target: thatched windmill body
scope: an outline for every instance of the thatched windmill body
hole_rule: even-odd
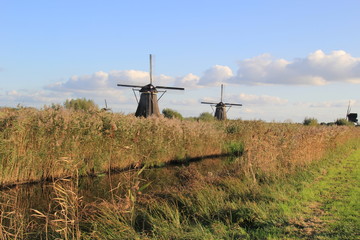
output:
[[[117,84],[117,86],[126,87],[131,87],[133,90],[135,97],[137,101],[138,105],[137,109],[135,113],[135,116],[139,117],[160,116],[160,112],[158,104],[158,102],[161,98],[166,92],[166,90],[186,90],[183,88],[177,87],[155,86],[151,83],[153,82],[152,77],[152,56],[150,53],[150,83],[144,86],[133,85],[121,84]],[[135,92],[135,91],[139,91],[140,95],[140,100],[138,100],[137,96]],[[158,93],[160,92],[162,93],[160,97],[158,99],[157,93]],[[159,90],[157,89],[167,89],[165,90],[157,91]]]
[[[221,99],[219,103],[207,102],[200,102],[203,104],[209,104],[212,106],[210,107],[215,107],[215,113],[214,117],[218,119],[219,120],[223,120],[227,119],[227,111],[233,106],[242,106],[242,104],[230,103],[224,103],[223,100],[223,83],[221,86]]]

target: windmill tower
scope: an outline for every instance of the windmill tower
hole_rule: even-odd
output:
[[[219,103],[207,102],[200,102],[203,104],[210,104],[212,108],[214,105],[215,107],[215,113],[214,117],[218,119],[219,120],[226,120],[227,118],[227,111],[233,106],[242,106],[242,104],[228,103],[224,103],[223,100],[223,84],[221,84],[221,99]],[[229,109],[226,109],[227,108]]]
[[[158,102],[161,98],[166,92],[166,90],[158,91],[157,89],[180,90],[185,90],[184,88],[174,87],[156,86],[156,87],[151,83],[153,83],[152,74],[152,56],[150,53],[150,83],[144,86],[131,85],[123,84],[117,84],[117,86],[126,87],[131,87],[133,90],[136,99],[138,104],[137,111],[136,109],[135,116],[137,117],[161,116],[159,109]],[[140,99],[139,101],[137,97],[135,91],[139,91],[140,95]],[[158,98],[156,94],[160,92],[162,93],[160,97]]]

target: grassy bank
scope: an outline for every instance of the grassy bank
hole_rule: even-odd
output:
[[[360,195],[360,148],[348,154],[333,160],[330,158],[324,160],[320,167],[312,169],[308,174],[305,181],[301,183],[301,190],[296,193],[288,191],[292,188],[292,184],[285,188],[288,197],[288,201],[282,203],[282,208],[285,209],[284,213],[287,225],[274,231],[282,233],[280,236],[276,234],[278,237],[286,235],[298,239],[308,238],[315,239],[345,239],[343,240],[360,239],[360,207],[359,203]]]
[[[131,167],[144,165],[148,166],[161,165],[172,160],[185,161],[186,159],[230,152],[239,154],[244,152],[244,166],[247,170],[247,175],[251,175],[255,179],[273,176],[277,168],[285,168],[290,172],[297,168],[323,156],[328,149],[356,136],[360,129],[352,127],[308,127],[296,124],[288,124],[266,123],[259,121],[227,121],[221,122],[185,121],[161,118],[140,119],[129,115],[116,114],[96,111],[92,112],[76,111],[59,108],[48,108],[41,110],[23,108],[21,109],[0,109],[0,185],[12,184],[50,179],[72,175],[75,168],[78,174],[84,175]]]
[[[136,196],[126,204],[120,201],[111,202],[105,201],[94,206],[96,214],[91,217],[93,239],[116,239],[120,237],[126,239],[358,239],[359,235],[358,220],[358,207],[357,200],[359,195],[358,182],[360,141],[353,141],[345,145],[335,148],[322,159],[298,170],[285,178],[280,178],[258,182],[253,182],[252,178],[244,177],[244,169],[235,167],[240,163],[235,161],[226,168],[218,172],[201,173],[195,169],[182,169],[183,183],[178,187],[144,196],[135,191],[131,193]],[[351,165],[353,170],[344,174]],[[122,200],[126,201],[128,195],[124,195]]]
[[[295,238],[302,235],[293,228],[301,218],[295,212],[302,207],[303,198],[299,194],[304,191],[319,177],[330,171],[329,166],[334,165],[359,148],[359,128],[351,127],[304,126],[297,124],[266,123],[261,121],[222,121],[204,122],[161,119],[139,119],[132,116],[102,112],[84,112],[50,108],[39,111],[34,109],[2,110],[0,116],[0,156],[1,184],[31,181],[64,176],[74,176],[74,181],[64,180],[54,181],[49,212],[31,210],[31,214],[26,213],[26,203],[17,201],[16,189],[12,189],[0,204],[0,239],[56,239],[260,239],[282,239],[290,234]],[[207,169],[202,165],[181,166],[168,178],[176,181],[166,181],[165,187],[151,189],[151,182],[143,182],[140,170],[130,172],[123,191],[111,191],[111,200],[102,199],[85,204],[79,190],[78,176],[139,165],[151,166],[163,164],[172,160],[185,160],[189,158],[216,154],[230,152],[235,156],[224,161],[223,166]],[[120,188],[121,182],[113,182],[114,189]]]

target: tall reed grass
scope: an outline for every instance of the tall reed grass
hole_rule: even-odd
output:
[[[264,203],[272,202],[272,194],[266,194],[266,185],[286,178],[291,175],[304,169],[350,140],[359,139],[360,128],[344,126],[305,126],[298,124],[267,123],[260,121],[218,121],[208,122],[184,121],[173,119],[155,118],[141,119],[130,116],[105,112],[86,112],[61,109],[46,108],[42,110],[30,109],[1,109],[0,114],[0,185],[54,179],[54,196],[48,214],[34,209],[33,216],[44,222],[42,238],[83,239],[232,239],[249,238],[248,228],[259,229],[275,222]],[[184,161],[189,158],[205,156],[223,153],[233,153],[233,158],[226,167],[215,170],[200,170],[195,167],[181,168],[176,175],[179,180],[179,184],[143,195],[142,190],[149,185],[140,180],[138,172],[130,172],[127,187],[119,194],[114,193],[111,200],[101,200],[89,206],[84,205],[79,194],[76,181],[69,184],[55,179],[70,176],[78,180],[78,176],[145,165],[149,166],[160,165],[173,160]],[[27,232],[32,231],[37,224],[32,220],[23,218],[22,206],[9,195],[0,205],[0,237],[7,239],[27,239]]]
[[[233,161],[225,168],[210,173],[202,173],[198,170],[190,167],[181,169],[181,185],[153,192],[150,196],[144,196],[138,199],[137,206],[134,210],[133,215],[136,220],[131,224],[125,219],[125,215],[114,210],[120,208],[108,201],[102,205],[97,205],[98,218],[94,219],[95,225],[103,227],[93,229],[97,234],[95,239],[116,239],[116,237],[123,239],[279,239],[271,236],[285,236],[287,231],[286,227],[292,222],[287,218],[289,210],[285,208],[289,195],[288,191],[292,191],[290,195],[295,195],[307,184],[301,183],[317,170],[316,161],[308,165],[303,165],[290,175],[287,169],[277,169],[278,173],[284,171],[288,174],[279,175],[275,178],[264,178],[253,182],[252,175],[244,176],[244,170],[240,161]],[[360,141],[350,143],[339,151],[338,147],[327,153],[326,157],[321,160],[327,164],[341,158],[347,153],[359,148]],[[315,167],[310,174],[308,167]],[[289,185],[295,185],[295,189],[289,189]]]
[[[94,111],[94,112],[77,111],[60,108],[46,108],[39,110],[28,108],[18,109],[0,109],[0,186],[71,176],[75,167],[81,175],[85,175],[145,165],[149,166],[160,165],[173,160],[184,160],[192,158],[224,153],[244,154],[243,168],[247,169],[247,173],[255,179],[272,175],[280,168],[284,168],[291,172],[296,168],[322,156],[326,150],[340,144],[347,139],[358,136],[360,129],[353,127],[335,127],[320,126],[312,127],[299,124],[289,124],[267,123],[260,121],[221,121],[211,122],[183,121],[175,119],[157,118],[137,118],[133,116]]]
[[[217,130],[208,123],[200,122],[191,122],[161,118],[140,119],[133,116],[103,112],[88,112],[68,110],[62,108],[56,109],[46,108],[42,110],[30,109],[22,109],[16,110],[2,109],[0,116],[0,186],[9,184],[44,180],[57,178],[71,175],[73,167],[78,169],[80,175],[91,174],[113,170],[145,165],[149,166],[162,164],[172,160],[184,160],[188,158],[198,157],[221,153],[224,138],[221,131]]]

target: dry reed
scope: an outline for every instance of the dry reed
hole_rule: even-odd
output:
[[[231,143],[242,143],[245,147],[243,159],[243,166],[247,174],[253,176],[255,182],[260,175],[266,176],[278,172],[278,168],[284,168],[290,172],[300,166],[305,165],[315,159],[319,159],[326,151],[350,138],[359,136],[360,128],[350,127],[335,127],[320,126],[312,127],[294,124],[267,123],[259,121],[245,121],[201,122],[159,118],[150,118],[146,119],[105,112],[88,112],[67,110],[62,108],[57,109],[47,108],[40,110],[23,108],[18,110],[0,109],[0,186],[10,184],[59,178],[72,175],[75,167],[80,175],[93,174],[143,165],[149,166],[160,165],[173,160],[183,160],[215,154],[221,154],[224,150],[224,145]]]

